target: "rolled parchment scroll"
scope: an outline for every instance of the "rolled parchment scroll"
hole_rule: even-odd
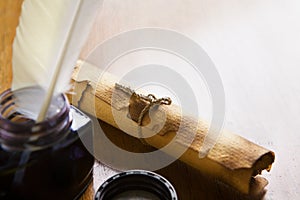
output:
[[[70,102],[84,111],[93,115],[114,127],[118,128],[135,137],[143,138],[140,140],[158,149],[160,149],[168,144],[175,138],[172,148],[167,148],[166,153],[170,155],[175,155],[179,149],[187,149],[179,159],[211,177],[231,186],[243,193],[250,193],[253,183],[261,179],[255,177],[265,170],[270,170],[275,157],[273,152],[249,141],[237,135],[227,131],[223,131],[220,135],[216,143],[205,157],[199,157],[201,147],[207,134],[209,128],[208,124],[201,120],[196,120],[191,117],[182,114],[180,107],[174,105],[170,105],[169,99],[156,99],[153,95],[143,94],[138,94],[126,87],[117,83],[117,78],[108,73],[104,73],[96,67],[90,64],[79,61],[72,76],[72,80],[75,84],[73,95],[69,95]],[[92,104],[96,105],[91,107]]]

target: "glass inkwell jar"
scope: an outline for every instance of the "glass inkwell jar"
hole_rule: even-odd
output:
[[[85,147],[81,141],[82,138],[90,139],[92,136],[92,122],[87,116],[77,109],[69,105],[68,101],[64,95],[59,95],[53,98],[49,108],[46,120],[40,123],[35,123],[37,105],[44,94],[40,88],[33,87],[12,91],[6,91],[0,95],[0,199],[61,199],[65,200],[72,199],[78,199],[87,187],[92,179],[92,171],[94,162],[94,158]]]

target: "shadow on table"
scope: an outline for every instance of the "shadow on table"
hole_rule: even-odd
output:
[[[217,180],[210,178],[184,163],[178,160],[168,166],[155,172],[162,175],[170,181],[174,186],[176,190],[178,196],[180,200],[224,200],[262,200],[266,192],[265,190],[255,195],[248,195],[242,194],[233,188]],[[128,151],[135,152],[149,152],[155,150],[154,148],[146,145],[142,144],[140,140],[128,135],[121,131],[103,122],[99,121],[102,129],[105,133],[107,138],[116,145],[121,148]],[[95,138],[97,144],[102,139],[100,138]]]

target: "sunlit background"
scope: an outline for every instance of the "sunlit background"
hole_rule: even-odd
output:
[[[103,10],[98,17],[98,22],[94,29],[92,40],[88,42],[82,55],[84,57],[98,44],[122,32],[145,27],[156,27],[174,30],[184,34],[199,44],[208,54],[215,64],[223,81],[226,97],[226,115],[225,128],[245,137],[276,152],[276,159],[271,172],[263,175],[269,179],[266,199],[297,199],[299,195],[298,188],[300,184],[300,156],[299,152],[300,146],[299,122],[300,116],[300,86],[299,82],[300,74],[300,11],[300,0],[229,0],[225,1],[214,0],[110,0],[104,2]],[[143,51],[131,54],[115,62],[113,72],[120,75],[133,66],[157,63],[184,70],[189,67],[177,58],[160,52]],[[193,87],[198,88],[198,92],[204,96],[201,100],[200,113],[209,120],[211,116],[211,101],[204,83]],[[153,89],[158,93],[168,93],[158,87]]]

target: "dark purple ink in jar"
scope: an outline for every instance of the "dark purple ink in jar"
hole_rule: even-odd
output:
[[[81,138],[90,139],[92,136],[92,125],[91,121],[87,116],[77,109],[69,105],[68,101],[64,95],[59,95],[52,99],[51,105],[46,120],[40,123],[35,123],[35,119],[39,109],[41,98],[44,94],[43,90],[33,87],[12,91],[6,91],[0,95],[0,199],[28,199],[32,200],[39,199],[59,199],[66,200],[79,198],[86,188],[92,179],[92,173],[94,158],[81,142]],[[23,99],[22,103],[19,99]]]

